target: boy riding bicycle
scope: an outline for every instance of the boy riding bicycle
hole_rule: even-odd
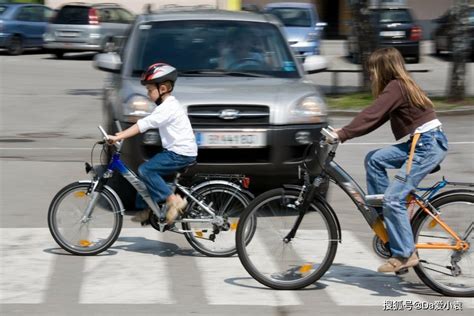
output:
[[[156,63],[148,67],[142,76],[141,84],[146,86],[149,99],[158,105],[150,115],[138,120],[136,124],[125,130],[117,133],[113,136],[109,135],[109,141],[113,143],[145,132],[151,129],[158,129],[164,150],[139,166],[138,171],[139,176],[145,184],[152,198],[156,202],[166,201],[168,211],[166,217],[168,224],[172,224],[187,205],[187,201],[177,194],[173,194],[170,188],[163,179],[163,176],[175,173],[178,170],[194,163],[197,156],[197,146],[189,118],[177,99],[171,95],[177,76],[177,70],[172,66],[162,63]],[[131,221],[145,223],[149,218],[151,212],[141,196],[137,194],[136,206],[138,211]]]

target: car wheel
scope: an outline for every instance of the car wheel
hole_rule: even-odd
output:
[[[58,59],[62,59],[64,56],[64,52],[62,51],[56,51],[52,54]]]
[[[21,37],[17,35],[14,35],[10,40],[7,47],[7,51],[9,55],[20,55],[23,51],[23,42]]]

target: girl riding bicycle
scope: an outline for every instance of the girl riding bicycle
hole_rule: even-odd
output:
[[[392,256],[389,260],[378,268],[378,272],[396,272],[402,269],[417,265],[419,260],[415,250],[414,240],[407,211],[406,197],[445,157],[448,149],[447,139],[434,110],[432,102],[408,74],[402,56],[396,48],[381,48],[372,53],[368,62],[368,67],[372,84],[372,93],[376,99],[373,104],[362,111],[347,125],[336,131],[341,142],[370,133],[385,123],[390,120],[392,131],[396,140],[410,135],[409,140],[405,142],[369,152],[365,160],[368,194],[384,194],[383,216],[389,237],[389,246]],[[400,169],[393,181],[389,182],[386,169]],[[408,155],[413,141],[416,145],[414,155]]]
[[[133,126],[113,136],[109,135],[109,140],[113,143],[145,132],[150,129],[158,129],[164,150],[139,166],[138,171],[140,178],[145,184],[153,200],[157,202],[166,201],[168,208],[166,216],[168,224],[172,223],[179,215],[188,203],[178,195],[172,193],[170,188],[163,179],[162,176],[168,175],[195,162],[197,154],[197,146],[192,128],[189,119],[181,105],[175,97],[171,95],[177,76],[177,70],[172,66],[162,63],[155,63],[149,67],[142,76],[141,84],[146,86],[148,96],[157,106],[151,114],[139,120]],[[141,197],[137,195],[136,207],[139,211],[132,219],[132,221],[145,223],[149,218],[151,211]]]

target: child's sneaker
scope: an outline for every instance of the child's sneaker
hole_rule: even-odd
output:
[[[168,208],[166,216],[166,218],[168,225],[171,225],[176,219],[180,214],[182,214],[188,203],[186,199],[184,199],[179,195],[175,194],[173,199],[169,202],[167,204]]]

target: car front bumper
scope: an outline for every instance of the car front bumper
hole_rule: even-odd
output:
[[[326,127],[327,123],[309,124],[259,127],[259,130],[264,130],[266,134],[266,146],[257,148],[199,148],[197,161],[198,165],[192,168],[192,174],[199,173],[228,173],[244,174],[256,179],[256,186],[268,188],[273,185],[279,186],[283,183],[297,180],[298,167],[303,161],[308,142],[319,143],[321,128]],[[123,158],[132,169],[136,170],[142,162],[152,157],[161,150],[160,138],[156,131],[148,131],[124,142],[122,150],[124,154]],[[314,155],[314,151],[307,157],[308,161]],[[124,129],[132,124],[123,124]],[[196,131],[206,128],[199,126]],[[236,127],[234,131],[240,131]]]
[[[419,42],[381,42],[379,47],[393,47],[400,51],[400,52],[404,57],[409,56],[411,57],[420,55],[420,47]]]

